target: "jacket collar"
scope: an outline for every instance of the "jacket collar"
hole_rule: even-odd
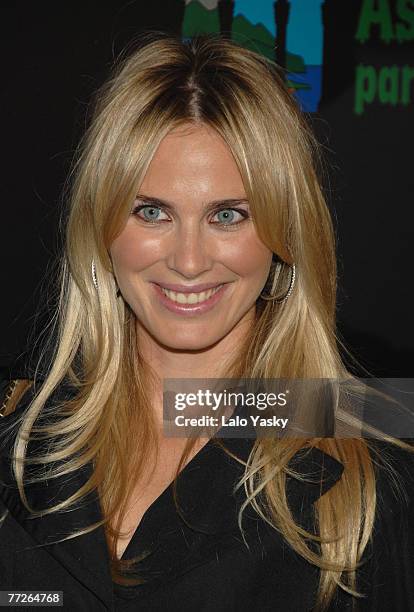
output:
[[[181,512],[177,514],[171,485],[163,492],[145,513],[132,540],[124,554],[124,559],[151,552],[142,563],[142,575],[149,581],[139,588],[143,594],[167,573],[177,575],[205,562],[209,545],[212,550],[227,538],[233,538],[238,530],[237,518],[240,505],[245,496],[243,486],[233,495],[233,488],[243,475],[244,467],[226,454],[212,439],[185,467],[178,478],[178,501]],[[31,518],[21,501],[10,467],[10,444],[4,446],[0,456],[1,474],[0,496],[11,514],[39,545],[47,545],[50,554],[108,607],[112,609],[113,593],[108,552],[103,527],[82,536],[60,541],[77,530],[88,527],[102,519],[98,497],[92,494],[78,507],[69,512],[46,514],[39,518]],[[287,475],[287,492],[289,502],[296,517],[311,510],[311,505],[340,479],[344,466],[331,456],[316,448],[299,450],[289,465],[306,477],[306,481],[299,481]],[[28,497],[34,508],[44,508],[66,499],[86,482],[91,473],[92,465],[88,464],[68,477],[62,477],[27,486]],[[254,440],[242,438],[231,438],[223,440],[226,447],[244,461],[248,459]],[[243,515],[247,522],[244,527],[259,517],[249,506]],[[23,405],[14,414],[4,418],[0,422],[9,422],[23,410]]]

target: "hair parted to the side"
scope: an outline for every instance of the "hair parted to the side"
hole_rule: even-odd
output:
[[[156,33],[123,59],[98,94],[94,117],[80,145],[74,168],[62,269],[59,314],[59,338],[46,377],[23,420],[15,449],[15,470],[22,498],[26,502],[23,479],[27,436],[51,395],[64,379],[69,379],[76,391],[72,400],[54,408],[62,417],[55,423],[42,425],[48,436],[48,452],[42,457],[43,479],[71,472],[93,460],[94,471],[86,486],[51,512],[68,507],[96,488],[100,494],[115,578],[119,579],[126,565],[116,559],[116,544],[122,517],[132,490],[131,472],[140,475],[146,455],[158,444],[148,393],[153,373],[139,352],[132,310],[118,297],[108,248],[128,219],[138,187],[162,138],[172,129],[188,122],[204,123],[214,128],[230,147],[241,174],[259,237],[279,258],[278,288],[281,295],[289,282],[289,264],[295,261],[297,272],[295,289],[285,304],[258,300],[255,324],[234,362],[223,373],[223,377],[264,378],[340,378],[348,375],[339,355],[335,331],[336,271],[333,227],[314,167],[318,149],[308,125],[272,62],[230,41],[207,35],[185,42],[173,36]],[[354,594],[355,572],[372,530],[376,506],[374,469],[368,445],[363,439],[257,439],[243,481],[250,504],[285,537],[294,550],[320,569],[319,608],[328,607],[337,586]],[[295,523],[286,499],[286,466],[294,454],[302,447],[316,446],[345,463],[343,478],[317,501],[315,511],[320,538],[307,534]],[[99,291],[91,281],[91,260],[95,260]],[[257,500],[260,489],[266,494],[266,513]],[[193,439],[182,456],[179,471],[192,449]]]

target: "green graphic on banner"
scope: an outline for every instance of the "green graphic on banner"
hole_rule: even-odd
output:
[[[408,105],[412,100],[412,84],[414,80],[414,66],[405,65],[401,66],[396,65],[379,67],[361,64],[356,67],[354,112],[359,115],[366,111],[366,107],[374,102],[378,102],[384,105]],[[359,43],[364,44],[370,41],[371,36],[378,34],[382,44],[387,45],[392,42],[403,44],[414,40],[414,0],[399,0],[395,5],[395,13],[392,10],[394,3],[387,0],[363,0],[356,35],[356,39]]]
[[[182,38],[189,38],[201,33],[220,33],[231,38],[247,48],[260,53],[281,66],[289,89],[306,112],[316,112],[327,92],[331,95],[331,83],[343,80],[344,88],[353,82],[354,92],[353,112],[357,115],[362,115],[375,103],[392,107],[409,105],[413,100],[414,65],[408,63],[372,65],[372,59],[365,63],[354,59],[369,43],[376,42],[380,56],[383,45],[385,53],[391,44],[403,45],[414,41],[414,0],[361,0],[346,7],[342,4],[345,0],[308,0],[262,0],[255,2],[248,0],[186,0],[182,29]],[[345,36],[333,35],[346,22],[351,24]],[[346,61],[341,64],[341,53],[344,58],[350,57],[352,82],[347,71]]]

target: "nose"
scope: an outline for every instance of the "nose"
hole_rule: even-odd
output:
[[[214,252],[214,246],[211,242],[211,237],[206,236],[202,229],[198,226],[192,224],[177,228],[171,243],[167,258],[167,264],[168,268],[189,279],[201,277],[203,274],[211,269],[213,265],[213,258],[210,254]]]

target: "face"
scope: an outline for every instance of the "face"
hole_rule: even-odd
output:
[[[226,338],[236,340],[238,333],[252,323],[255,313],[255,303],[266,281],[270,268],[272,253],[259,239],[250,214],[242,179],[230,150],[222,138],[211,127],[187,125],[170,132],[162,141],[157,150],[141,185],[126,225],[113,243],[110,250],[115,276],[123,297],[136,315],[139,332],[164,347],[177,350],[200,350],[212,346]]]

